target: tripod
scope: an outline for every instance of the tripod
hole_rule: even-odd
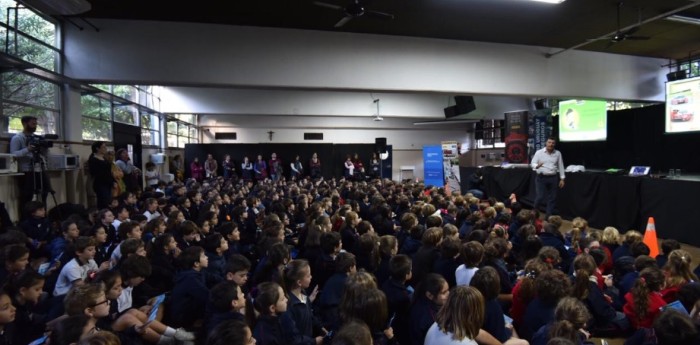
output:
[[[33,192],[32,200],[41,201],[46,207],[48,206],[47,199],[49,193],[51,194],[56,207],[58,204],[55,195],[55,191],[51,188],[49,179],[46,174],[47,168],[47,164],[45,159],[38,149],[32,153],[30,161],[31,171],[31,177],[33,180]]]

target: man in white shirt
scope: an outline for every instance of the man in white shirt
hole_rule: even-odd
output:
[[[557,188],[563,188],[565,184],[565,178],[564,165],[562,155],[559,151],[554,149],[556,142],[554,138],[551,137],[547,140],[545,148],[538,150],[532,158],[531,166],[537,174],[536,179],[536,196],[534,204],[534,208],[538,208],[542,202],[546,202],[546,211],[545,220],[555,212],[557,193]]]

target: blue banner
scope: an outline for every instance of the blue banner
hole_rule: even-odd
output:
[[[534,118],[534,127],[535,135],[534,150],[536,151],[544,148],[547,138],[547,133],[546,129],[547,119],[545,115],[536,115]]]
[[[441,145],[433,145],[429,146],[423,146],[424,173],[425,185],[440,186],[440,187],[444,185],[443,164],[443,154]]]

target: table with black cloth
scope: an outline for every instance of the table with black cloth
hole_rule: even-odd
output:
[[[557,209],[560,215],[566,219],[571,219],[578,216],[585,218],[591,227],[602,229],[607,226],[614,226],[623,233],[631,228],[644,232],[648,217],[654,216],[658,238],[672,238],[696,246],[700,246],[700,236],[696,235],[693,227],[700,224],[694,217],[700,210],[694,202],[696,196],[700,196],[700,181],[690,176],[679,179],[664,179],[645,177],[633,177],[621,175],[612,175],[601,172],[566,173],[565,187],[559,190],[557,200]],[[511,193],[515,193],[521,203],[527,207],[532,207],[535,197],[535,172],[529,169],[503,169],[499,167],[483,167],[483,187],[487,197],[494,197],[500,201],[505,201]],[[460,172],[463,181],[474,172],[477,168],[461,167]],[[461,187],[466,191],[466,186]]]

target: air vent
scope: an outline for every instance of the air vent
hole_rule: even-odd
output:
[[[304,140],[323,140],[323,133],[304,133]]]
[[[216,132],[215,135],[215,139],[226,140],[236,140],[237,138],[237,133],[235,132]]]

